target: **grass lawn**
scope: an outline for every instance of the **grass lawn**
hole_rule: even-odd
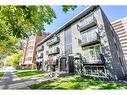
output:
[[[0,79],[2,77],[4,73],[2,72],[3,68],[1,66],[0,69]]]
[[[0,67],[0,71],[4,70],[2,69],[4,68]]]
[[[74,90],[79,89],[79,90],[82,89],[80,90],[87,89],[97,90],[110,89],[127,89],[127,86],[124,86],[117,83],[111,83],[104,81],[89,79],[84,77],[83,79],[83,77],[75,76],[67,76],[65,77],[60,77],[54,80],[52,80],[40,83],[41,84],[36,84],[29,86],[31,89],[62,89],[67,90],[65,89],[71,90],[76,89]]]
[[[47,74],[47,73],[41,71],[27,70],[19,70],[15,71],[15,73],[19,78],[24,79],[28,79],[34,77],[43,76]]]
[[[5,74],[2,72],[0,72],[0,78]]]

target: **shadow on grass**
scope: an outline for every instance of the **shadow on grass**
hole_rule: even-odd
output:
[[[51,80],[47,81],[46,81],[39,84],[35,84],[29,87],[32,89],[53,89],[51,90],[56,89],[67,89],[63,87],[58,87],[58,85],[54,85],[51,83],[56,81],[57,80],[49,81]]]
[[[0,72],[0,78],[3,77],[4,73],[2,72]]]
[[[45,72],[37,71],[16,71],[15,73],[20,76],[27,76],[36,75],[44,73]]]
[[[84,88],[89,89],[89,88],[92,89],[103,89],[101,90],[105,89],[109,89],[107,90],[114,89],[127,89],[127,86],[122,85],[118,83],[113,83],[105,81],[99,80],[94,80],[89,78],[83,77],[77,77],[73,80],[70,81],[74,82],[78,82],[76,86],[74,87],[77,89],[81,88],[82,89],[86,89]]]
[[[65,89],[63,90],[67,89],[69,90],[74,89],[78,90],[78,89],[82,90],[80,89],[93,89],[95,90],[100,89],[100,90],[104,89],[102,90],[107,89],[127,89],[127,86],[124,86],[117,83],[111,83],[104,81],[99,80],[95,80],[84,77],[76,77],[72,76],[70,77],[61,77],[54,80],[51,80],[43,82],[39,84],[36,84],[29,87],[32,89],[62,89],[60,90]]]
[[[41,71],[37,71],[27,70],[18,70],[20,71],[16,71],[15,74],[22,79],[28,79],[33,77],[42,76],[46,75],[46,73]]]

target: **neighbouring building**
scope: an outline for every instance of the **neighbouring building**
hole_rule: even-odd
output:
[[[127,72],[125,67],[126,67],[125,61],[121,49],[117,35],[113,28],[108,19],[102,10],[100,6],[89,6],[84,10],[55,31],[55,32],[51,34],[37,44],[37,62],[42,64],[42,66],[43,70],[47,71],[47,63],[56,63],[58,68],[59,72],[73,73],[75,70],[75,66],[73,54],[80,54],[82,59],[83,70],[83,74],[87,76],[104,77],[106,77],[112,79],[123,79],[126,75]]]
[[[27,67],[27,68],[31,68],[32,64],[35,64],[36,60],[36,55],[37,51],[36,53],[36,47],[37,43],[38,43],[47,36],[50,34],[46,32],[45,32],[41,35],[43,36],[32,35],[27,39],[23,41],[23,53],[22,64],[20,65]]]
[[[127,65],[127,17],[124,18],[120,19],[119,19],[115,21],[112,22],[112,25],[114,29],[117,34],[122,48],[126,62]],[[126,66],[125,68],[127,68]]]

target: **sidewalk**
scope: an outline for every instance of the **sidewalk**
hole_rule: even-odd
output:
[[[42,82],[43,81],[51,80],[55,78],[52,78],[47,75],[48,76],[39,77],[35,77],[28,80],[22,80],[16,76],[13,72],[5,72],[4,76],[3,77],[0,81],[0,89],[31,89],[27,86],[29,86],[33,84],[37,84]]]

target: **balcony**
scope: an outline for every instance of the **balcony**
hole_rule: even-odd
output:
[[[61,53],[60,52],[60,51],[59,47],[57,47],[49,51],[48,55],[53,55]]]
[[[44,46],[42,45],[38,47],[37,51],[43,51],[44,50]]]
[[[50,46],[54,45],[60,42],[60,38],[58,37],[53,37],[49,42],[48,40],[47,45]]]
[[[105,60],[104,55],[100,53],[98,56],[98,58],[93,59],[95,60],[86,59],[85,55],[82,59],[83,59],[83,65],[88,66],[101,66],[105,65]],[[97,56],[97,55],[96,54],[96,56]]]
[[[92,15],[90,16],[86,18],[85,18],[81,21],[80,22],[77,26],[77,28],[80,32],[81,31],[85,30],[91,27],[96,25],[97,23],[95,17]]]
[[[42,53],[38,56],[38,60],[39,59],[43,58],[43,53]]]
[[[99,34],[93,31],[92,32],[86,33],[85,33],[81,35],[82,37],[80,41],[80,46],[84,47],[87,46],[96,44],[100,43],[100,36],[98,35]]]

